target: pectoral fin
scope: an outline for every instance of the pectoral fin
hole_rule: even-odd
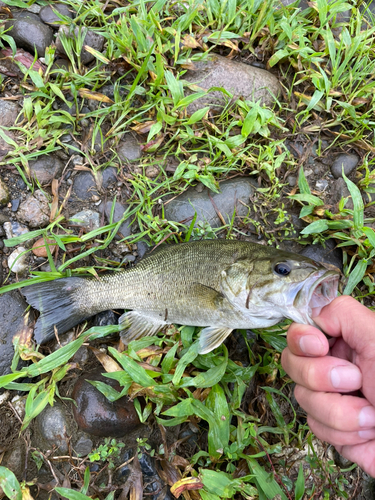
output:
[[[165,322],[135,311],[131,311],[122,315],[119,319],[119,323],[125,331],[121,332],[121,338],[125,345],[133,341],[145,336],[152,336],[162,329],[167,323]]]
[[[206,354],[210,352],[221,344],[228,336],[232,331],[232,329],[224,327],[206,327],[201,331],[199,341],[199,354]]]

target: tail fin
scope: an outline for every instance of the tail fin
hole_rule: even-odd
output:
[[[85,278],[72,277],[39,283],[25,288],[21,291],[25,295],[27,302],[36,309],[40,311],[41,315],[37,321],[34,333],[34,337],[38,344],[44,343],[55,337],[54,329],[55,325],[59,334],[63,333],[91,316],[86,309],[81,309],[80,304],[81,301],[77,302],[77,297],[83,298],[81,294],[77,294],[84,284]]]

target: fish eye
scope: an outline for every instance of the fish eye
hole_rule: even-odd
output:
[[[280,263],[274,266],[274,272],[280,276],[286,276],[290,274],[291,270],[290,266],[288,264],[284,263]]]

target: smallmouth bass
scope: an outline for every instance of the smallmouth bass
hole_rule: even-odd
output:
[[[110,309],[130,309],[118,319],[124,330],[120,333],[125,344],[140,337],[157,334],[165,325],[174,324],[204,327],[200,334],[199,352],[204,355],[219,346],[234,329],[266,328],[288,318],[299,323],[316,325],[311,317],[313,308],[320,308],[330,303],[337,295],[339,272],[328,270],[320,264],[304,256],[249,242],[229,240],[204,240],[163,247],[150,254],[133,267],[120,272],[95,278],[75,277],[63,278],[26,287],[23,292],[28,302],[41,313],[34,331],[36,342],[43,343],[54,338],[54,325],[60,335],[88,318],[102,311]]]

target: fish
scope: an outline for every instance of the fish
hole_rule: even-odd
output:
[[[246,241],[216,239],[195,241],[157,248],[132,268],[98,277],[67,277],[28,286],[23,289],[23,293],[31,306],[41,312],[35,326],[34,336],[37,343],[42,344],[55,337],[55,327],[59,335],[94,315],[108,309],[123,309],[127,311],[118,319],[121,326],[121,337],[125,344],[142,337],[155,335],[167,325],[173,324],[201,327],[198,350],[200,354],[208,353],[220,345],[234,329],[249,329],[270,327],[287,318],[296,322],[316,326],[312,318],[313,310],[329,304],[337,295],[340,273],[301,255]]]

